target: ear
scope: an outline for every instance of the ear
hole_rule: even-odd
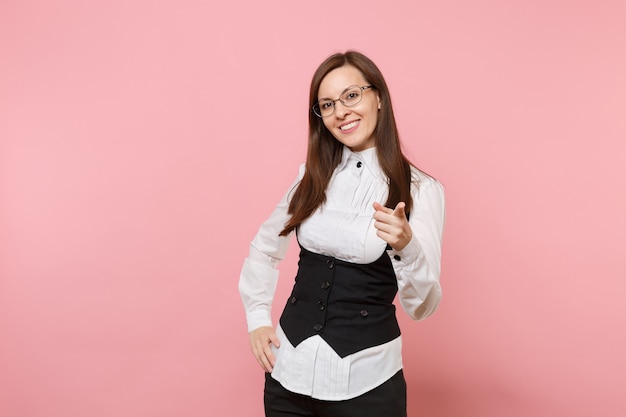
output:
[[[376,97],[377,95],[378,109],[379,111],[381,108],[381,101],[379,96],[377,93]]]

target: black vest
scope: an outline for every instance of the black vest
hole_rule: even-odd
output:
[[[311,336],[318,334],[331,346],[341,358],[367,348],[388,342],[400,336],[400,330],[396,319],[393,301],[397,292],[397,282],[391,261],[386,251],[375,262],[368,264],[356,264],[311,252],[301,247],[298,271],[293,289],[280,319],[280,324],[291,344],[295,346]]]

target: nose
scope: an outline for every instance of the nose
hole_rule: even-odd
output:
[[[337,101],[335,105],[335,113],[336,117],[343,119],[344,118],[351,112],[350,108],[345,106],[341,101]]]

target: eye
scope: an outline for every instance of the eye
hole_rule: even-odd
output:
[[[342,99],[344,102],[351,103],[358,101],[360,97],[360,90],[356,89],[352,89],[354,90],[347,91],[344,95]]]
[[[321,108],[322,110],[332,108],[334,104],[334,102],[330,101],[323,101],[319,103],[320,110]]]

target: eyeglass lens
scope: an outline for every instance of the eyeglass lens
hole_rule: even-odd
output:
[[[339,98],[342,104],[347,107],[351,107],[357,105],[361,101],[362,95],[362,89],[358,87],[354,87],[344,92]],[[336,106],[336,101],[330,100],[321,100],[318,104],[314,109],[319,116],[325,117],[333,114]]]

